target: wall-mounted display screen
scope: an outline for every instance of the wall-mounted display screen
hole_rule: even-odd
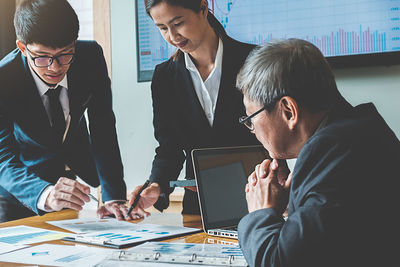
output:
[[[299,38],[307,40],[315,44],[327,58],[333,67],[400,64],[400,0],[261,0],[208,0],[209,8],[223,25],[230,36],[241,41],[260,45],[274,39]],[[136,0],[137,19],[138,81],[150,81],[155,65],[167,60],[175,52],[175,48],[171,46],[164,40],[151,19],[146,13],[143,0]]]

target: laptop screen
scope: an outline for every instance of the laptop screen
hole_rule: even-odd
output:
[[[261,163],[264,159],[269,158],[268,153],[262,146],[246,146],[242,147],[216,148],[196,149],[192,151],[193,162],[203,223],[205,230],[237,225],[241,218],[248,213],[247,204],[245,196],[245,186],[247,182],[247,178],[254,169],[257,164]]]

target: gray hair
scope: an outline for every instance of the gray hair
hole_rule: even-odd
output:
[[[337,88],[334,76],[329,65],[318,48],[309,42],[299,39],[288,39],[271,42],[255,49],[250,53],[238,75],[236,86],[251,101],[266,107],[267,111],[271,111],[274,107],[276,102],[284,96],[291,96],[301,106],[311,112],[325,111],[331,108],[338,100],[342,98]]]

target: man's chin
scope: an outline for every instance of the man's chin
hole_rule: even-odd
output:
[[[273,159],[279,160],[281,159],[285,159],[284,155],[283,155],[279,153],[274,152],[267,149],[268,153],[269,151],[269,156]]]
[[[65,75],[62,75],[54,77],[46,76],[44,80],[42,77],[42,81],[43,80],[49,85],[53,85],[57,84],[62,81],[62,80],[64,76]]]

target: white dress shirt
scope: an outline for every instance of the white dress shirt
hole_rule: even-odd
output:
[[[214,116],[216,106],[218,97],[220,83],[222,71],[223,44],[223,42],[219,38],[219,42],[214,65],[213,69],[205,81],[204,82],[198,70],[190,57],[187,53],[184,53],[186,67],[190,72],[195,90],[206,116],[211,126],[213,126]]]
[[[52,89],[56,88],[59,84],[61,87],[60,95],[59,97],[60,101],[66,121],[66,128],[63,138],[63,142],[68,131],[70,122],[69,106],[68,89],[67,74],[59,83],[53,87],[49,87],[45,82],[41,80],[37,74],[30,68],[31,73],[44,106],[49,120],[50,125],[51,123],[51,115],[49,102],[49,98],[46,94],[47,90],[51,88]],[[47,198],[54,186],[50,185],[45,188],[42,192],[39,198],[37,206],[38,209],[48,212],[53,211],[45,209],[45,202]]]

